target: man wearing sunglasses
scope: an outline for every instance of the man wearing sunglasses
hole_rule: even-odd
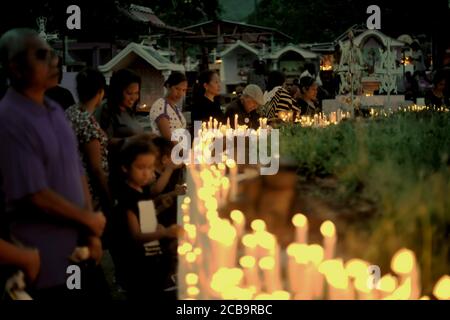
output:
[[[0,173],[3,182],[1,188],[5,194],[9,232],[12,241],[25,247],[36,248],[39,252],[41,264],[39,273],[34,283],[30,283],[32,296],[36,299],[61,299],[74,296],[72,291],[67,288],[67,271],[70,264],[69,257],[78,245],[88,245],[91,250],[91,257],[99,261],[101,254],[101,247],[99,239],[105,226],[105,219],[102,213],[93,213],[84,171],[78,152],[76,139],[62,109],[53,101],[45,97],[45,91],[58,84],[58,58],[46,42],[42,40],[34,30],[24,29],[14,29],[5,33],[0,39],[0,61],[9,79],[10,86],[0,103]]]

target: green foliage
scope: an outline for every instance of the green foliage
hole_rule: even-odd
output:
[[[422,268],[424,289],[428,292],[438,277],[450,272],[450,244],[449,240],[450,224],[450,113],[402,113],[379,119],[353,120],[343,122],[338,125],[321,128],[302,128],[298,126],[288,125],[281,128],[280,137],[280,155],[295,159],[301,174],[307,176],[321,176],[330,175],[336,177],[339,182],[338,192],[343,202],[359,195],[376,203],[378,215],[370,220],[360,221],[359,225],[345,231],[347,248],[356,247],[350,242],[363,238],[367,241],[365,247],[357,252],[352,252],[382,266],[382,270],[389,270],[389,262],[393,253],[401,247],[408,247],[416,252]]]

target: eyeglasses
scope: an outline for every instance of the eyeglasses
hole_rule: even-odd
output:
[[[35,56],[37,60],[50,62],[52,60],[57,56],[56,52],[54,50],[45,48],[40,48],[35,51]]]

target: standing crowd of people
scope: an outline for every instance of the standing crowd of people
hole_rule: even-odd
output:
[[[141,87],[141,77],[131,70],[123,69],[114,72],[108,86],[102,73],[92,67],[78,72],[76,79],[77,102],[60,85],[62,73],[60,60],[53,50],[35,31],[28,29],[12,29],[0,37],[0,62],[8,78],[9,87],[0,102],[0,279],[6,279],[19,269],[26,275],[27,290],[35,300],[96,297],[111,298],[101,263],[104,251],[108,250],[114,264],[115,281],[130,299],[157,298],[176,299],[177,239],[181,232],[176,220],[176,198],[186,192],[183,166],[172,163],[171,152],[176,142],[171,141],[172,132],[177,129],[187,129],[188,125],[182,111],[182,103],[188,88],[187,78],[182,72],[172,72],[164,83],[165,95],[154,102],[148,116],[151,132],[145,132],[136,116]],[[285,75],[279,71],[271,71],[266,78],[260,64],[242,93],[223,110],[218,100],[221,93],[220,76],[214,71],[203,71],[195,84],[191,121],[208,121],[211,117],[224,124],[228,121],[233,126],[236,113],[240,124],[257,130],[260,117],[268,118],[269,123],[280,121],[280,113],[292,113],[294,119],[301,115],[313,115],[321,112],[318,96],[321,84],[313,69],[306,69],[298,81],[288,88]],[[437,106],[448,104],[445,76],[436,72],[433,88],[426,97],[427,102]],[[158,223],[153,233],[141,229],[142,202],[153,201]],[[67,286],[67,268],[75,263],[82,269],[82,290],[69,290]],[[76,258],[73,253],[83,247],[88,249],[88,257]]]

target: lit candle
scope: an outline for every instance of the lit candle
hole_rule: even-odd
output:
[[[308,221],[305,215],[299,213],[293,216],[292,221],[293,224],[296,228],[296,242],[301,243],[307,243],[308,222]]]
[[[220,202],[221,200],[220,206],[223,207],[225,206],[228,200],[228,198],[230,187],[230,182],[228,178],[226,177],[222,177],[221,180],[221,191]]]
[[[237,177],[238,169],[236,163],[233,159],[227,159],[226,162],[227,165],[230,170],[230,177],[229,175],[230,183],[230,197],[231,201],[235,201],[237,198],[238,188],[238,184]]]
[[[321,263],[319,267],[320,272],[325,275],[328,285],[328,294],[330,300],[350,300],[354,299],[354,292],[350,282],[346,273],[344,267],[343,263],[341,259],[330,259],[332,260],[327,260]]]
[[[397,278],[390,274],[386,274],[380,278],[379,283],[377,290],[379,295],[378,298],[383,299],[387,297],[392,294],[397,287],[398,283],[398,282]]]
[[[263,121],[262,125],[263,123],[263,129],[266,129],[267,127],[267,118],[264,118]]]
[[[243,256],[239,261],[240,264],[244,271],[245,281],[247,286],[250,287],[254,287],[256,292],[259,292],[261,288],[260,285],[260,281],[257,267],[256,263],[256,259],[252,256]]]
[[[275,265],[275,260],[272,256],[268,256],[260,259],[259,264],[260,269],[263,271],[263,275],[264,283],[267,293],[271,293],[277,290],[281,290],[281,283],[280,274],[276,272]]]
[[[324,276],[319,271],[319,267],[323,260],[324,256],[324,252],[323,247],[317,244],[313,244],[308,246],[309,263],[309,267],[308,276],[311,280],[312,284],[312,299],[323,299],[324,281]]]
[[[350,259],[345,265],[345,270],[350,280],[353,280],[354,286],[359,300],[373,300],[376,296],[371,286],[369,286],[369,276],[368,271],[369,265],[366,261],[359,259]]]
[[[235,114],[234,121],[234,129],[237,130],[238,128],[238,114]]]
[[[247,234],[242,237],[242,243],[244,246],[244,253],[246,256],[250,256],[257,257],[257,241],[254,234]]]
[[[233,222],[234,227],[235,226],[238,238],[241,238],[245,230],[245,217],[243,213],[239,210],[234,210],[230,213],[230,217]]]
[[[420,278],[420,274],[415,255],[411,250],[403,248],[398,251],[393,257],[391,263],[391,268],[396,274],[400,275],[401,280],[400,283],[403,284],[407,279],[411,279],[411,294],[410,298],[415,300],[419,299],[421,290]]]
[[[287,250],[288,258],[288,272],[289,286],[292,292],[296,294],[296,299],[308,299],[308,297],[312,292],[311,288],[307,288],[306,279],[306,268],[308,261],[307,245],[297,243],[293,243],[288,246]]]
[[[328,221],[323,222],[320,228],[321,233],[324,238],[324,244],[323,246],[325,251],[324,260],[328,260],[333,258],[335,253],[335,249],[337,238],[336,233],[336,229],[334,225],[331,221],[327,220]]]
[[[433,289],[433,296],[440,300],[450,300],[450,276],[446,275],[443,275],[438,281],[435,285]]]

